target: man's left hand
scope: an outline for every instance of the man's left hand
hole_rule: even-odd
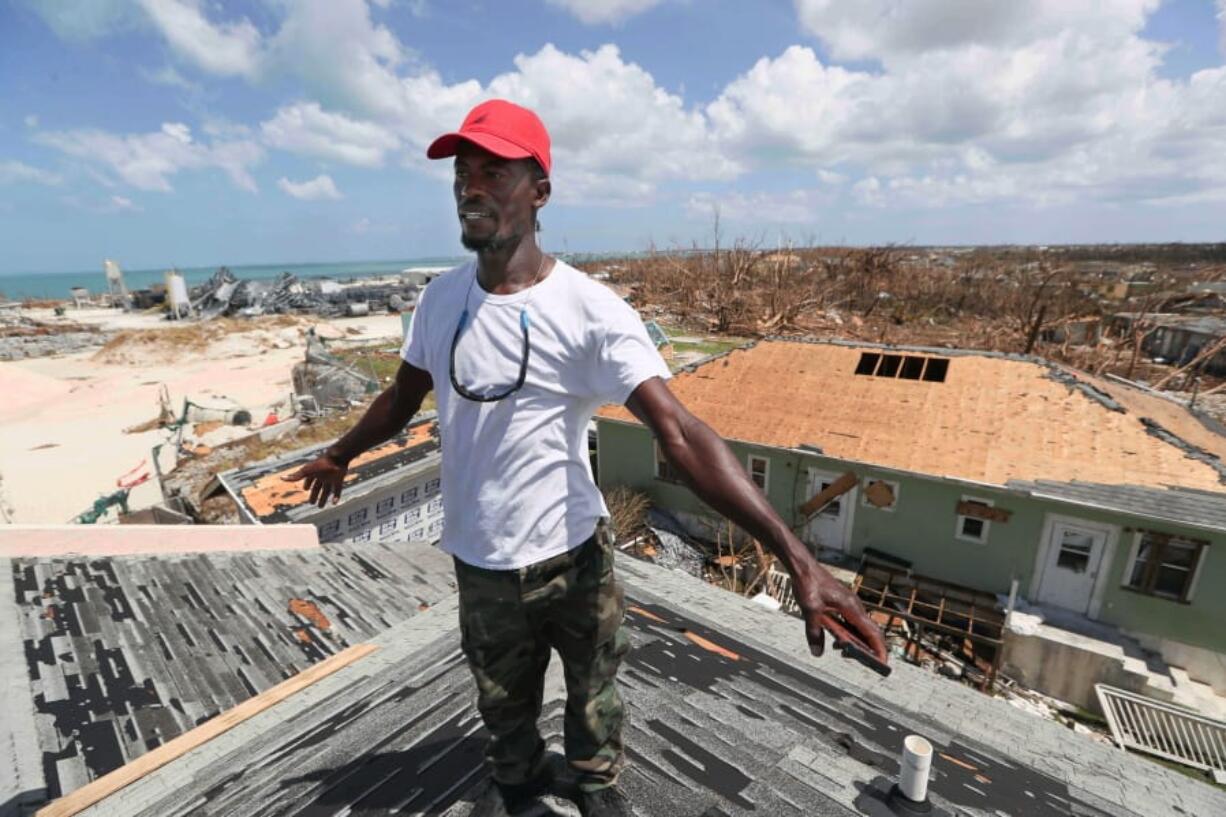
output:
[[[794,583],[794,594],[802,612],[806,628],[806,637],[814,654],[822,655],[825,644],[825,628],[821,620],[823,614],[839,616],[848,625],[850,633],[869,647],[873,655],[882,663],[888,663],[888,652],[880,629],[871,619],[854,593],[819,566],[817,574],[802,583]],[[838,640],[843,640],[845,635],[832,629],[832,635]]]

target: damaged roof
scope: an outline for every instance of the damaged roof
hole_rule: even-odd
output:
[[[221,473],[216,482],[232,496],[246,520],[265,524],[298,521],[315,514],[318,509],[308,503],[309,492],[303,489],[301,482],[286,482],[284,477],[321,455],[330,443],[322,443],[270,460]],[[345,480],[344,496],[348,499],[355,498],[401,480],[416,471],[436,467],[440,460],[440,443],[437,423],[431,411],[417,417],[401,434],[355,458],[350,464]]]
[[[773,338],[717,357],[678,373],[669,386],[683,403],[724,438],[781,448],[818,447],[823,455],[909,471],[1000,485],[1012,480],[1074,481],[1222,491],[1226,485],[1226,434],[1163,396],[1030,357],[995,353]],[[866,353],[948,361],[943,382],[855,373]],[[623,406],[605,406],[598,417],[637,424]]]
[[[1209,817],[1226,811],[1226,793],[912,666],[899,664],[887,680],[830,653],[822,660],[809,656],[798,620],[673,571],[624,559],[619,569],[628,586],[630,649],[619,678],[629,714],[625,739],[630,763],[621,782],[640,817],[736,817],[885,816],[884,795],[898,774],[901,743],[908,733],[924,734],[935,748],[930,796],[938,814],[1117,817],[1163,814]],[[80,794],[102,797],[80,814],[96,816],[401,814],[464,817],[490,792],[481,755],[485,736],[474,706],[475,690],[460,649],[454,596],[371,639],[371,652],[154,769],[118,789]],[[547,676],[541,730],[554,752],[561,747],[564,695],[562,675],[555,661]],[[574,816],[576,810],[555,799],[550,813]]]
[[[1082,504],[1186,525],[1217,530],[1226,530],[1226,493],[1176,488],[1163,489],[1125,485],[1105,485],[1080,481],[1060,482],[1046,480],[1032,481],[1011,480],[1007,487],[1028,492],[1036,496],[1052,497],[1063,501]]]
[[[34,756],[43,781],[48,798],[71,792],[345,648],[383,632],[455,592],[451,559],[433,547],[371,543],[270,551],[109,556],[71,554],[12,558],[0,597],[0,647],[28,681],[26,694],[8,700],[5,720],[24,737],[11,739],[18,752]],[[232,539],[243,527],[201,527],[196,532]],[[171,550],[181,533],[177,527],[163,528],[163,551]],[[78,526],[87,532],[111,526]]]

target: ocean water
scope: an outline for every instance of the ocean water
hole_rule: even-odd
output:
[[[261,280],[274,278],[286,270],[301,279],[314,278],[350,279],[391,274],[407,269],[447,269],[459,263],[464,259],[442,257],[401,260],[328,263],[241,265],[229,266],[230,271],[239,279]],[[0,274],[0,300],[43,299],[69,299],[72,287],[84,287],[94,294],[107,292],[107,281],[100,262],[95,271],[56,273],[31,273]],[[124,281],[129,291],[146,288],[155,283],[163,283],[165,269],[133,270],[123,269]],[[179,268],[189,289],[205,281],[217,271],[218,267]]]

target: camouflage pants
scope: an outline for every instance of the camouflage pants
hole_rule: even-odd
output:
[[[491,571],[456,561],[462,647],[478,686],[478,709],[491,736],[486,755],[496,781],[510,786],[528,781],[541,769],[545,745],[536,726],[542,707],[545,673],[553,647],[562,659],[567,695],[564,722],[565,755],[582,788],[593,790],[614,783],[624,763],[622,741],[623,705],[615,685],[615,673],[630,644],[622,626],[625,605],[623,591],[613,574],[613,545],[604,523],[589,540],[571,551],[517,570]]]

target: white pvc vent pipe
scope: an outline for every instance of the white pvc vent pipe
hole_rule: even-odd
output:
[[[910,735],[905,738],[901,766],[899,788],[906,798],[916,803],[926,801],[929,775],[932,762],[933,748],[928,740],[918,735]]]

